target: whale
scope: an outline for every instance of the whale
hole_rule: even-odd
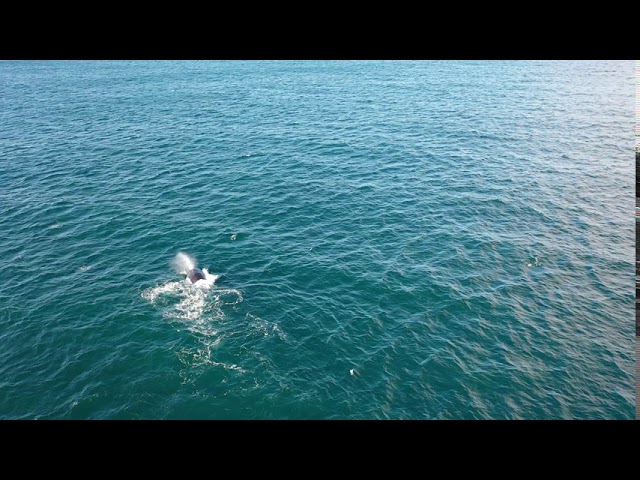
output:
[[[187,279],[188,277],[192,284],[194,284],[199,280],[205,280],[206,278],[204,273],[200,268],[196,267],[193,268],[186,272]]]

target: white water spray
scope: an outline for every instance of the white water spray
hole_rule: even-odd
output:
[[[195,258],[183,252],[179,252],[173,260],[172,265],[174,269],[178,274],[182,274],[186,275],[188,271],[196,267],[197,263]]]

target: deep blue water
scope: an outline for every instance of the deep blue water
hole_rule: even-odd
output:
[[[316,62],[48,62],[0,62],[0,419],[379,419],[634,418],[634,63],[608,61]],[[170,263],[179,251],[187,252],[218,278],[210,289],[186,284]]]

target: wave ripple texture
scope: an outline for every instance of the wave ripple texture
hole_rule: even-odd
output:
[[[634,63],[609,61],[367,62],[0,62],[0,419],[632,419],[634,415],[633,160]],[[188,252],[213,279],[205,288],[187,284],[172,262],[178,252]]]

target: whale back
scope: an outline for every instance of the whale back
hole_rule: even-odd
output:
[[[187,272],[187,276],[190,280],[192,283],[196,283],[198,280],[205,279],[205,276],[203,272],[199,268],[195,267]]]

